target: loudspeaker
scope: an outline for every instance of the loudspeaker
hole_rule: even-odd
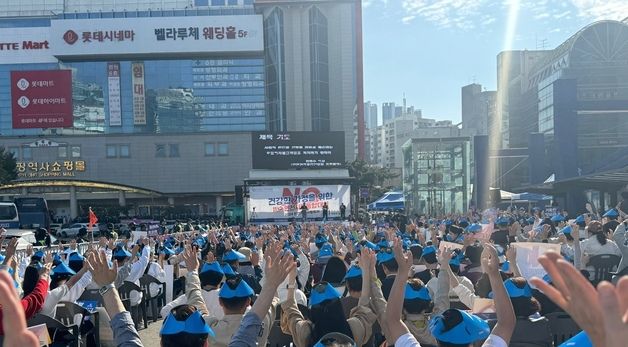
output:
[[[243,185],[236,185],[235,188],[235,201],[236,205],[243,205],[243,198],[244,192]]]

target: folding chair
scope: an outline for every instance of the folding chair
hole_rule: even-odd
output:
[[[73,302],[62,301],[57,304],[55,318],[65,325],[67,326],[75,324],[75,317],[80,314],[81,318],[82,323],[86,317],[92,317],[94,326],[91,330],[81,334],[85,344],[88,336],[92,334],[97,346],[100,346],[99,327],[99,312],[91,312],[83,307]]]
[[[79,331],[79,327],[76,325],[67,326],[55,319],[45,315],[38,314],[33,317],[27,322],[27,326],[34,326],[42,324],[45,324],[52,339],[54,340],[57,333],[61,331],[64,332],[70,332],[73,337],[71,340],[66,340],[67,345],[71,347],[79,347],[80,335]]]
[[[154,277],[148,274],[144,274],[140,280],[140,285],[142,289],[146,295],[145,301],[147,306],[150,305],[153,322],[157,321],[159,315],[159,311],[165,304],[165,300],[166,284],[158,280]],[[155,296],[151,296],[151,284],[159,286],[159,292]]]
[[[593,266],[594,270],[595,268],[594,278],[591,282],[596,286],[603,281],[611,281],[612,279],[613,273],[617,268],[621,260],[621,257],[613,254],[600,254],[590,258],[588,265]]]
[[[292,335],[284,334],[281,329],[279,320],[275,320],[271,328],[268,338],[268,343],[270,347],[280,347],[289,346],[293,342]]]
[[[509,346],[514,347],[552,347],[553,345],[552,336],[548,319],[545,317],[540,317],[542,318],[532,320],[528,318],[523,318],[517,319],[515,328]]]
[[[568,314],[564,312],[554,312],[556,313],[551,313],[544,316],[548,319],[553,340],[555,346],[558,346],[569,339],[577,334],[582,330]]]
[[[139,286],[132,282],[124,281],[124,283],[117,289],[121,298],[127,309],[131,314],[137,329],[139,330],[139,322],[141,318],[144,322],[144,329],[148,328],[148,322],[146,304],[145,297],[146,299],[146,293]],[[131,306],[131,293],[134,292],[142,293],[142,298],[139,303],[135,306]]]

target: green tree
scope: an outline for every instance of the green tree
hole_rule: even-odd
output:
[[[4,147],[0,147],[0,185],[6,184],[16,179],[17,177],[16,159],[14,157],[13,153],[7,151]]]
[[[382,168],[368,164],[366,161],[360,160],[356,160],[347,164],[350,176],[356,179],[355,180],[352,185],[352,192],[357,198],[359,193],[359,188],[369,188],[370,201],[369,202],[379,197],[393,187],[385,187],[384,185],[386,181],[398,177],[399,175],[387,168]]]

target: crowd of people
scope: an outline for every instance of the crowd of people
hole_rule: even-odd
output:
[[[295,222],[287,225],[247,225],[238,227],[209,227],[201,224],[186,223],[163,235],[119,238],[115,232],[82,246],[76,241],[51,247],[30,247],[18,252],[18,239],[2,240],[2,270],[0,270],[0,334],[4,346],[39,346],[37,335],[27,329],[27,323],[39,314],[54,318],[60,302],[78,303],[86,291],[97,290],[100,296],[101,324],[109,325],[114,346],[143,346],[138,332],[140,316],[133,317],[127,309],[141,304],[144,295],[153,297],[163,289],[158,283],[151,283],[146,291],[132,292],[126,305],[119,291],[127,282],[140,286],[140,278],[149,274],[160,282],[172,284],[173,300],[150,314],[164,319],[159,334],[162,346],[275,346],[283,342],[286,336],[294,346],[552,346],[553,342],[546,315],[563,311],[583,330],[565,343],[570,346],[625,346],[628,340],[628,216],[617,207],[600,216],[592,213],[569,217],[565,212],[545,217],[542,211],[496,210],[430,218],[429,216],[409,216],[402,224],[376,220],[371,225],[356,222]],[[535,260],[517,258],[517,243],[529,242],[556,244],[560,252],[540,253]],[[599,267],[595,264],[600,255],[621,258],[612,282],[600,280]],[[523,262],[539,263],[545,270],[543,275],[525,278]],[[53,345],[64,345],[67,331],[52,333]],[[95,322],[86,317],[77,323],[84,335]],[[281,331],[282,342],[273,340],[279,335],[272,331],[277,324]],[[94,343],[93,337],[82,339],[88,346]]]

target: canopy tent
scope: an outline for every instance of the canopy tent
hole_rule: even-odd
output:
[[[513,194],[512,193],[511,200],[524,201],[530,201],[534,202],[539,201],[547,201],[552,200],[552,196],[542,194],[523,192],[525,193]]]
[[[367,209],[370,211],[382,211],[405,210],[405,200],[404,196],[402,192],[396,192],[392,191],[386,193],[381,197],[372,203],[368,204]]]

